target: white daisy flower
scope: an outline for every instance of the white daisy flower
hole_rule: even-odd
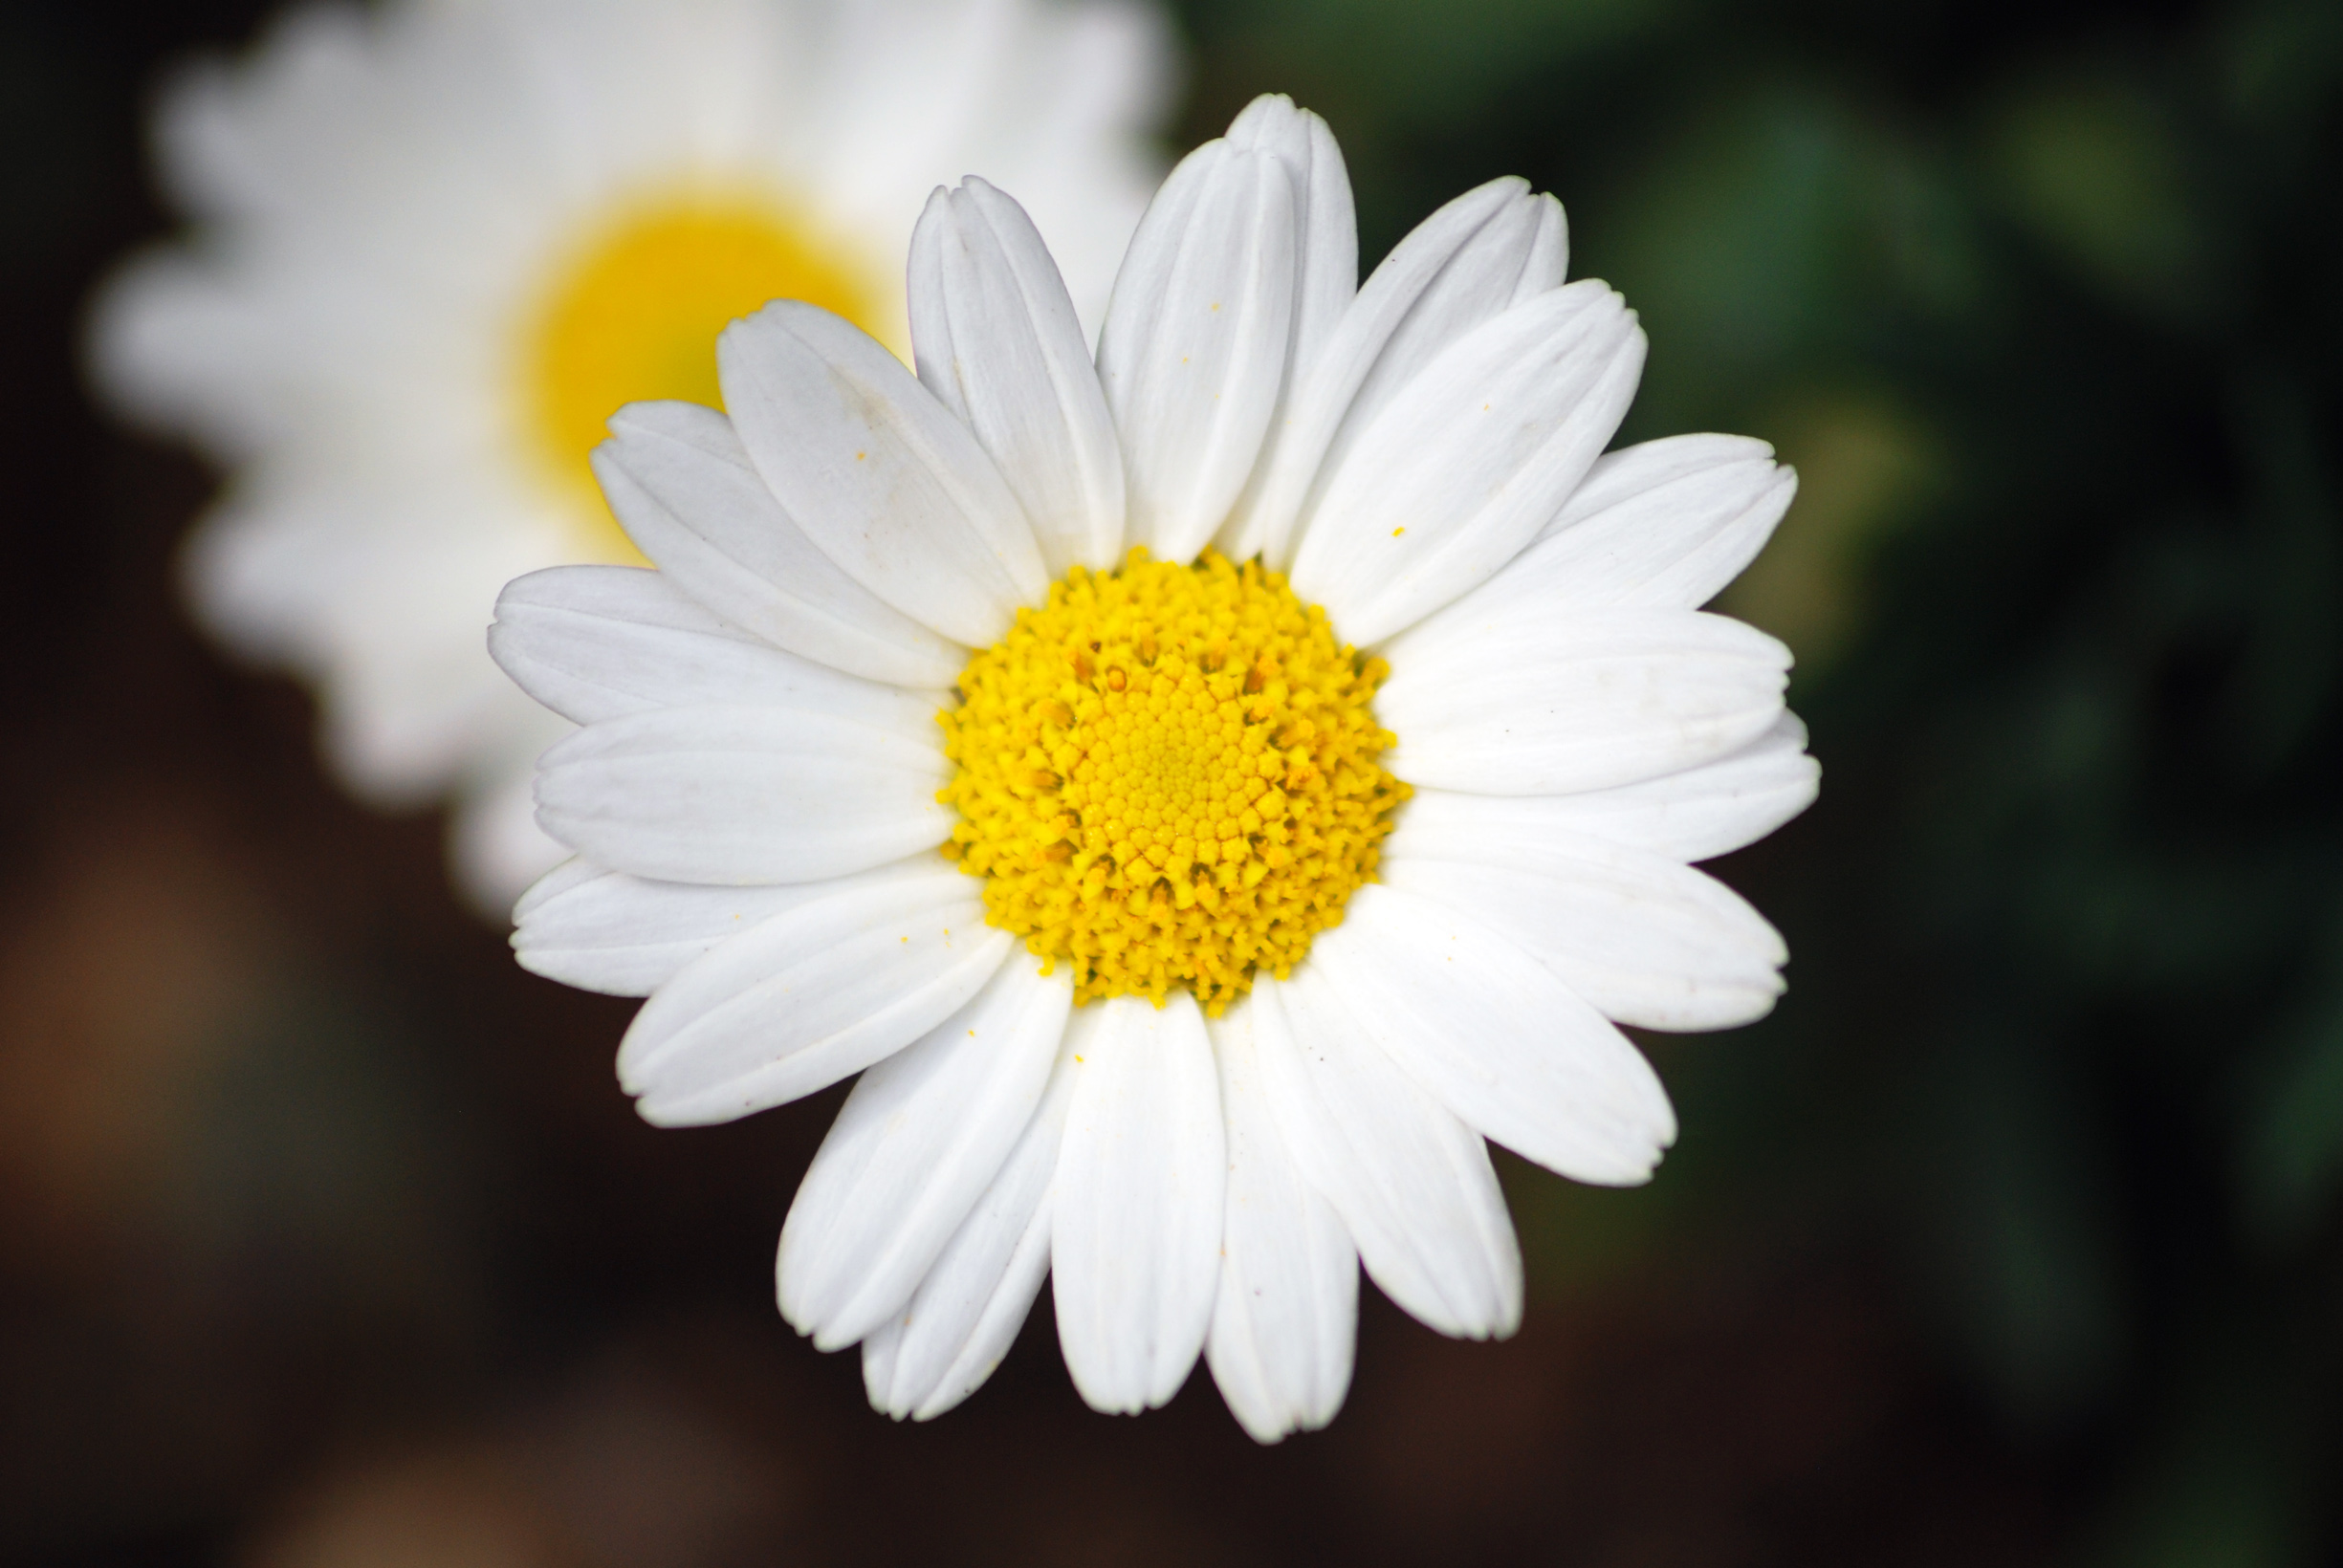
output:
[[[727,329],[718,351],[729,417],[672,402],[624,409],[594,461],[615,511],[655,570],[580,566],[531,575],[505,590],[491,647],[521,686],[582,728],[542,759],[539,819],[580,855],[523,898],[515,946],[527,968],[586,989],[649,996],[620,1048],[620,1079],[657,1124],[717,1123],[862,1074],[795,1200],[778,1249],[780,1310],[823,1349],[861,1343],[871,1401],[893,1416],[931,1417],[968,1396],[1000,1359],[1047,1274],[1066,1364],[1094,1407],[1130,1412],[1170,1400],[1202,1352],[1240,1423],[1263,1442],[1329,1420],[1348,1385],[1359,1265],[1408,1312],[1453,1336],[1504,1336],[1520,1319],[1522,1265],[1484,1139],[1583,1182],[1643,1182],[1676,1130],[1661,1083],[1616,1025],[1692,1031],[1743,1024],[1772,1007],[1786,951],[1763,918],[1690,864],[1761,838],[1813,799],[1818,775],[1783,697],[1788,651],[1753,628],[1697,610],[1753,558],[1794,487],[1760,442],[1700,434],[1602,453],[1635,388],[1645,345],[1631,312],[1601,282],[1566,283],[1562,208],[1507,178],[1452,201],[1358,286],[1351,194],[1325,123],[1273,97],[1177,166],[1142,221],[1117,280],[1094,364],[1036,225],[980,180],[933,195],[912,237],[909,290],[918,379],[866,336],[812,304],[778,303]]]
[[[1119,0],[393,0],[369,13],[337,6],[290,14],[247,62],[201,66],[167,95],[157,126],[167,186],[201,226],[192,241],[138,261],[100,299],[93,343],[99,381],[127,413],[192,438],[231,469],[231,484],[186,557],[189,597],[208,628],[247,655],[300,671],[320,688],[325,751],[361,796],[388,807],[455,796],[451,849],[459,880],[496,915],[563,854],[534,826],[527,784],[536,754],[567,729],[512,688],[482,653],[481,630],[505,581],[553,563],[641,561],[596,491],[586,459],[615,408],[645,398],[717,399],[712,342],[723,324],[779,295],[818,302],[908,353],[908,320],[899,262],[926,191],[972,164],[1014,175],[1093,322],[1156,171],[1140,140],[1163,102],[1170,54],[1152,11]]]

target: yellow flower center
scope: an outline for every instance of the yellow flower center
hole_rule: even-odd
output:
[[[639,564],[641,560],[599,496],[585,458],[605,436],[605,420],[627,402],[673,398],[721,407],[714,344],[724,325],[780,296],[811,301],[875,332],[877,307],[889,296],[881,272],[769,198],[711,196],[626,208],[616,220],[588,234],[557,270],[523,345],[521,395],[536,461],[548,479],[574,503],[581,558]]]
[[[1369,704],[1388,666],[1337,642],[1323,608],[1303,605],[1280,575],[1209,552],[1192,567],[1153,561],[1137,549],[1116,573],[1073,568],[1040,609],[1025,609],[1001,642],[974,653],[956,683],[963,704],[939,714],[957,773],[939,797],[961,814],[945,852],[982,879],[989,921],[1022,937],[1048,971],[1070,965],[1078,1002],[1139,992],[1157,1002],[1183,984],[1215,1016],[1248,989],[1259,969],[1284,978],[1376,868],[1380,843],[1409,789],[1375,760],[1395,738],[1376,725]]]

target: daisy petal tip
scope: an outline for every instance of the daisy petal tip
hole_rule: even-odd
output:
[[[734,1122],[784,1101],[772,1096],[743,1093],[730,1085],[712,1091],[683,1092],[662,1085],[637,1097],[636,1113],[646,1124],[665,1129],[718,1126]]]
[[[1289,1437],[1323,1430],[1339,1411],[1342,1403],[1339,1395],[1329,1407],[1275,1406],[1265,1408],[1228,1400],[1231,1415],[1249,1438],[1264,1448],[1278,1446]]]
[[[1253,1415],[1232,1409],[1232,1414],[1247,1436],[1262,1448],[1275,1447],[1294,1432],[1303,1428],[1303,1423],[1297,1418],[1284,1416],[1267,1417]]]
[[[512,605],[534,601],[545,579],[566,570],[560,567],[549,567],[523,574],[508,581],[498,593],[493,612],[493,618],[503,619]]]
[[[792,1325],[803,1336],[808,1338],[816,1350],[827,1354],[849,1348],[860,1342],[856,1339],[843,1336],[832,1330],[824,1328],[810,1329],[794,1321]]]
[[[1061,1337],[1061,1350],[1071,1381],[1085,1405],[1097,1413],[1113,1416],[1136,1416],[1169,1403],[1185,1383],[1188,1366],[1166,1387],[1158,1369],[1130,1364],[1101,1366],[1091,1345],[1070,1345]]]
[[[908,1411],[909,1419],[917,1425],[931,1422],[955,1409],[966,1401],[998,1365],[996,1361],[966,1386],[949,1383],[926,1400]]]
[[[826,1351],[841,1347],[824,1343],[803,1310],[802,1303],[795,1301],[785,1293],[777,1291],[777,1313],[788,1326],[800,1337],[812,1339],[817,1349]]]
[[[570,983],[558,965],[551,962],[524,940],[524,933],[516,929],[508,937],[508,945],[514,952],[515,963],[528,973],[558,983]]]
[[[1136,1397],[1086,1385],[1084,1380],[1077,1376],[1074,1380],[1078,1393],[1089,1408],[1100,1414],[1113,1416],[1137,1416],[1148,1406],[1144,1401]]]
[[[1233,140],[1243,134],[1249,141],[1282,122],[1310,114],[1298,106],[1289,94],[1272,92],[1258,95],[1231,121],[1228,134]]]
[[[1258,96],[1231,120],[1224,138],[1229,143],[1244,149],[1263,151],[1289,163],[1306,162],[1314,151],[1325,151],[1340,158],[1339,145],[1327,122],[1316,112],[1299,104],[1286,93],[1268,93]]]
[[[1563,1173],[1569,1180],[1595,1187],[1626,1188],[1650,1185],[1676,1140],[1678,1128],[1672,1107],[1663,1102],[1653,1107],[1651,1119],[1632,1135],[1619,1139],[1600,1157],[1592,1158]]]
[[[875,1394],[869,1399],[873,1410],[884,1415],[896,1425],[920,1420],[916,1411],[901,1401]]]
[[[803,351],[804,345],[797,329],[805,313],[821,314],[819,307],[806,306],[800,301],[776,299],[730,322],[719,331],[715,344],[722,384],[753,386],[759,372],[767,367],[775,358]],[[727,403],[732,403],[736,395],[727,391]]]
[[[1649,1186],[1655,1176],[1662,1158],[1662,1151],[1655,1147],[1645,1159],[1627,1164],[1609,1171],[1588,1170],[1573,1177],[1588,1186],[1622,1189],[1627,1189]]]
[[[665,399],[643,399],[623,403],[603,422],[609,436],[590,450],[589,463],[599,468],[612,462],[624,467],[627,451],[644,440],[685,440],[718,421],[730,424],[721,411],[680,400]]]

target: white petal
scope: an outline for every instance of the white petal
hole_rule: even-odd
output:
[[[1478,593],[1533,599],[1544,608],[1616,606],[1694,608],[1708,601],[1756,557],[1785,512],[1797,487],[1794,472],[1774,463],[1767,444],[1732,435],[1687,435],[1650,442],[1604,455],[1532,547]]]
[[[1240,561],[1260,554],[1267,515],[1261,505],[1266,487],[1276,487],[1279,475],[1315,458],[1292,454],[1298,390],[1326,348],[1357,290],[1357,244],[1354,201],[1338,144],[1324,120],[1279,94],[1259,97],[1232,123],[1227,137],[1231,144],[1273,155],[1286,169],[1293,192],[1297,237],[1295,306],[1279,399],[1253,472],[1219,530],[1224,553]]]
[[[816,548],[758,476],[728,418],[715,411],[686,403],[631,403],[610,419],[611,440],[595,449],[592,465],[612,509],[637,546],[674,584],[718,618],[792,652],[867,678],[920,687],[949,685],[966,660],[965,650],[879,599]]]
[[[580,859],[572,858],[558,864],[540,878],[519,897],[512,912],[516,923],[556,899],[608,874],[605,870]]]
[[[1611,1025],[1519,944],[1464,912],[1398,887],[1369,884],[1354,894],[1342,925],[1318,936],[1308,961],[1324,990],[1339,994],[1356,1027],[1475,1130],[1542,1165],[1577,1180],[1607,1185],[1645,1182],[1676,1130],[1665,1091],[1640,1053]]]
[[[1386,405],[1454,344],[1510,309],[1563,287],[1568,253],[1566,218],[1559,201],[1516,177],[1500,177],[1448,203],[1402,240],[1364,286],[1343,335],[1366,354],[1366,364],[1327,456],[1329,468],[1339,468],[1345,454],[1368,430]]]
[[[1788,956],[1779,933],[1738,894],[1700,872],[1668,859],[1555,833],[1541,839],[1488,839],[1469,851],[1387,849],[1379,876],[1390,888],[1420,895],[1478,918],[1534,954],[1572,991],[1607,1017],[1644,1028],[1685,1032],[1734,1028],[1767,1014],[1784,988],[1778,971]]]
[[[1010,934],[984,924],[979,883],[940,862],[929,876],[876,878],[788,910],[719,945],[667,982],[641,1009],[621,1045],[618,1075],[645,1119],[665,1126],[726,1122],[812,1093],[900,1050],[951,1015],[988,981],[1016,945]]]
[[[1551,196],[1531,196],[1525,182],[1506,176],[1452,200],[1402,240],[1357,293],[1321,346],[1296,361],[1295,376],[1253,481],[1230,520],[1223,549],[1236,560],[1260,554],[1278,570],[1291,565],[1295,517],[1323,471],[1332,468],[1387,402],[1450,343],[1511,305],[1561,285],[1567,250],[1562,209]]]
[[[530,887],[514,911],[513,946],[521,968],[574,987],[617,995],[646,996],[713,947],[780,913],[830,897],[844,888],[935,873],[934,858],[918,856],[849,879],[739,887],[645,880],[573,859]]]
[[[1232,121],[1225,138],[1233,146],[1267,154],[1283,165],[1291,185],[1296,224],[1296,276],[1289,363],[1309,363],[1317,358],[1357,289],[1357,245],[1354,199],[1339,145],[1326,122],[1316,114],[1297,108],[1288,97],[1273,94],[1259,97]]]
[[[1253,1041],[1255,1004],[1249,995],[1208,1025],[1217,1061],[1228,1141],[1228,1187],[1218,1287],[1206,1350],[1207,1361],[1233,1413],[1256,1440],[1272,1444],[1291,1430],[1323,1427],[1340,1407],[1350,1382],[1356,1335],[1357,1253],[1333,1209],[1304,1179],[1277,1128]]]
[[[933,193],[912,239],[909,294],[920,381],[973,432],[1020,503],[1034,530],[1047,571],[1056,577],[1077,563],[1106,569],[1120,563],[1126,490],[1120,447],[1074,307],[1047,249],[1021,207],[981,180],[970,177],[959,189]]]
[[[779,300],[727,327],[718,340],[720,382],[739,436],[770,490],[815,545],[849,576],[901,612],[960,643],[982,647],[1004,635],[1019,605],[1040,601],[1050,579],[1019,504],[973,435],[887,350],[847,321],[802,301]]]
[[[539,702],[576,723],[590,724],[662,708],[690,706],[771,706],[848,718],[877,711],[889,725],[910,730],[932,718],[950,701],[941,690],[913,692],[856,677],[794,654],[731,626],[688,597],[660,572],[618,566],[564,566],[530,574],[510,583],[496,601],[496,621],[489,630],[489,650],[510,676]]]
[[[1725,854],[1765,837],[1811,804],[1819,790],[1820,767],[1806,751],[1805,725],[1786,709],[1759,740],[1712,763],[1618,787],[1566,795],[1494,796],[1418,787],[1403,810],[1383,854],[1412,853],[1417,845],[1540,840],[1549,834],[1589,838],[1678,861],[1696,861]]]
[[[912,1045],[868,1068],[851,1092],[800,1186],[782,1231],[777,1263],[777,1295],[783,1317],[825,1351],[855,1343],[899,1314],[994,1179],[1038,1107],[1063,1036],[1073,996],[1070,979],[1041,977],[1029,958],[1003,963],[984,991]]]
[[[1291,577],[1295,592],[1306,601],[1325,604],[1344,639],[1364,645],[1382,641],[1484,581],[1523,549],[1585,477],[1631,402],[1644,358],[1645,337],[1619,296],[1598,282],[1548,291],[1514,307],[1453,343],[1394,395],[1331,472],[1304,513]]]
[[[864,1374],[871,1405],[895,1418],[930,1419],[954,1406],[989,1378],[1023,1323],[1051,1262],[1052,1191],[1075,1075],[1072,1054],[1062,1046],[1042,1098],[1001,1168],[943,1251],[905,1310],[864,1341]]]
[[[1374,699],[1378,716],[1399,738],[1384,764],[1412,784],[1494,795],[1549,795],[1609,788],[1696,767],[1741,750],[1770,730],[1781,715],[1790,654],[1779,642],[1738,621],[1696,611],[1608,610],[1544,617],[1514,605],[1503,616],[1480,616],[1469,599],[1415,626],[1384,649],[1393,670]]]
[[[1165,560],[1187,560],[1207,544],[1247,482],[1280,394],[1294,307],[1297,234],[1292,182],[1280,159],[1215,140],[1191,153],[1166,182],[1142,221],[1117,280],[1097,353],[1099,373],[1122,442],[1128,492],[1128,537]]]
[[[1112,1414],[1164,1405],[1179,1390],[1203,1344],[1212,1313],[1219,1262],[1226,1168],[1226,1143],[1211,1043],[1192,993],[1176,990],[1160,1009],[1139,996],[1118,997],[1082,1009],[1068,1038],[1079,1066],[1054,1196],[1053,1287],[1061,1346],[1076,1387],[1093,1407]]]
[[[856,718],[779,708],[660,708],[588,726],[546,751],[536,782],[540,822],[555,837],[600,864],[660,880],[740,884],[821,880],[874,866],[938,843],[948,836],[953,815],[933,797],[951,775],[932,716],[921,727],[883,708]]]
[[[1441,1333],[1471,1338],[1503,1337],[1519,1326],[1522,1289],[1520,1252],[1483,1142],[1370,1040],[1339,991],[1306,960],[1286,983],[1258,977],[1253,993],[1256,1056],[1280,1133],[1305,1178],[1335,1208],[1374,1281],[1400,1306]]]
[[[1568,260],[1568,236],[1566,217],[1560,202],[1549,193],[1542,193],[1532,199],[1535,222],[1509,303],[1518,303],[1537,294],[1563,286]]]

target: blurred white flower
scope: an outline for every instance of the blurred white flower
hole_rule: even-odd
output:
[[[723,323],[776,296],[816,300],[901,349],[908,334],[899,260],[921,202],[936,184],[979,169],[1025,190],[1084,309],[1095,314],[1154,173],[1142,141],[1165,98],[1169,50],[1152,11],[1122,0],[396,0],[376,11],[308,9],[286,17],[249,60],[190,70],[164,100],[158,138],[167,189],[198,225],[190,240],[136,261],[99,299],[93,343],[99,381],[126,413],[193,439],[232,471],[225,495],[190,545],[186,584],[201,620],[244,654],[301,671],[319,688],[326,751],[356,793],[383,806],[457,798],[451,853],[466,889],[495,911],[560,856],[530,820],[530,763],[564,728],[515,692],[483,655],[482,633],[499,586],[552,563],[640,560],[595,492],[585,459],[612,410],[645,397],[716,400],[713,339]]]
[[[1813,799],[1818,773],[1782,699],[1788,650],[1743,624],[1697,610],[1764,545],[1794,488],[1761,442],[1688,435],[1600,455],[1634,395],[1645,341],[1620,297],[1599,282],[1566,283],[1562,208],[1511,179],[1459,196],[1405,240],[1360,289],[1348,181],[1325,124],[1266,98],[1172,172],[1131,240],[1093,362],[1041,236],[1018,205],[979,180],[933,197],[910,243],[916,376],[849,324],[807,303],[769,305],[720,340],[726,415],[674,402],[629,407],[594,461],[616,513],[655,569],[559,567],[507,588],[490,645],[515,681],[581,728],[540,763],[539,819],[580,855],[521,900],[515,947],[529,969],[600,991],[648,996],[619,1052],[620,1078],[656,1123],[727,1122],[863,1072],[790,1210],[777,1263],[781,1311],[824,1349],[861,1342],[873,1404],[924,1419],[963,1400],[997,1364],[1047,1273],[1074,1383],[1095,1407],[1129,1412],[1169,1400],[1202,1352],[1245,1428],[1263,1441],[1329,1420],[1349,1383],[1359,1263],[1401,1306],[1446,1334],[1504,1335],[1521,1313],[1521,1260],[1483,1138],[1581,1181],[1643,1182],[1675,1133],[1664,1089],[1617,1023],[1690,1031],[1742,1024],[1771,1009],[1786,951],[1762,916],[1690,863],[1761,838]]]

